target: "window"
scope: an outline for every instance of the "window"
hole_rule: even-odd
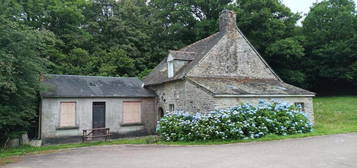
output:
[[[141,123],[141,102],[137,102],[131,101],[129,102],[124,102],[123,105],[123,123],[126,124],[130,124]]]
[[[173,61],[169,61],[168,64],[168,78],[172,78],[174,75],[174,66]]]
[[[160,107],[158,111],[158,120],[160,120],[163,116],[164,118],[164,112],[163,108]]]
[[[302,112],[305,112],[304,107],[304,103],[302,102],[298,102],[296,104],[295,102],[295,106],[298,108],[300,108],[298,109]]]
[[[169,110],[170,112],[174,112],[175,109],[174,104],[169,104]]]
[[[59,127],[72,127],[76,126],[75,121],[75,115],[76,103],[74,102],[61,102],[60,116],[60,120]]]

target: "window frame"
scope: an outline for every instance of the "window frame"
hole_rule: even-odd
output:
[[[175,110],[175,104],[169,104],[169,112],[174,112]]]
[[[295,102],[294,104],[297,108],[299,104],[300,106],[301,104],[301,108],[298,108],[300,112],[305,112],[305,103],[303,102]]]
[[[174,77],[175,74],[174,69],[174,65],[173,61],[168,61],[168,78],[170,78]]]
[[[79,128],[78,126],[77,117],[78,119],[77,114],[78,109],[77,107],[77,103],[78,105],[77,101],[60,101],[59,104],[58,122],[57,127],[56,129],[59,130],[73,129],[77,129]],[[63,103],[74,103],[74,125],[72,126],[61,126],[61,122],[62,110],[63,107],[62,106]]]
[[[142,108],[142,101],[123,101],[122,106],[121,124],[119,125],[125,126],[138,125],[142,125],[143,122],[142,117],[143,112],[141,111],[143,111]],[[140,121],[138,122],[125,122],[124,118],[125,116],[125,103],[139,103],[140,105],[140,110],[139,114],[140,118],[139,117]]]

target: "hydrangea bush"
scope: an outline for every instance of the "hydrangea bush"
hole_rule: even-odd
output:
[[[173,112],[166,115],[158,122],[157,131],[163,141],[186,141],[228,139],[252,139],[261,137],[269,134],[286,135],[312,132],[312,124],[304,113],[297,107],[289,103],[275,101],[271,103],[264,101],[260,101],[258,105],[254,106],[250,104],[244,104],[234,107],[226,109],[222,109],[206,113],[191,113],[180,111]]]

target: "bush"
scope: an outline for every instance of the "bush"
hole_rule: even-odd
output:
[[[191,113],[179,111],[167,114],[158,122],[157,131],[160,136],[161,140],[168,141],[184,141],[230,139],[252,139],[261,137],[268,134],[287,135],[311,132],[312,128],[311,122],[299,108],[291,104],[283,102],[277,102],[269,103],[265,101],[260,101],[256,107],[249,104],[244,104],[231,108],[218,110],[206,113]]]

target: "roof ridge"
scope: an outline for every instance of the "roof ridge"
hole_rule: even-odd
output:
[[[208,40],[218,34],[222,32],[217,32],[209,36],[197,41],[186,46],[176,51],[180,51],[190,47],[198,43],[203,41]]]
[[[186,77],[191,78],[195,79],[193,78],[209,79],[232,79],[236,80],[247,79],[265,80],[274,80],[279,81],[279,80],[272,78],[258,78],[254,77],[240,76],[210,76],[206,77],[192,76],[188,76]]]
[[[185,51],[173,50],[169,50],[169,52],[176,52],[189,53],[197,53],[195,52]]]
[[[229,95],[233,96],[254,95],[268,95],[273,97],[277,95],[284,96],[312,96],[316,95],[315,93],[284,82],[276,79],[269,79],[265,80],[265,79],[252,80],[245,78],[235,80],[234,78],[229,79],[225,80],[217,80],[214,78],[193,78],[191,77],[186,79],[195,83],[202,88],[211,92],[216,95]]]

